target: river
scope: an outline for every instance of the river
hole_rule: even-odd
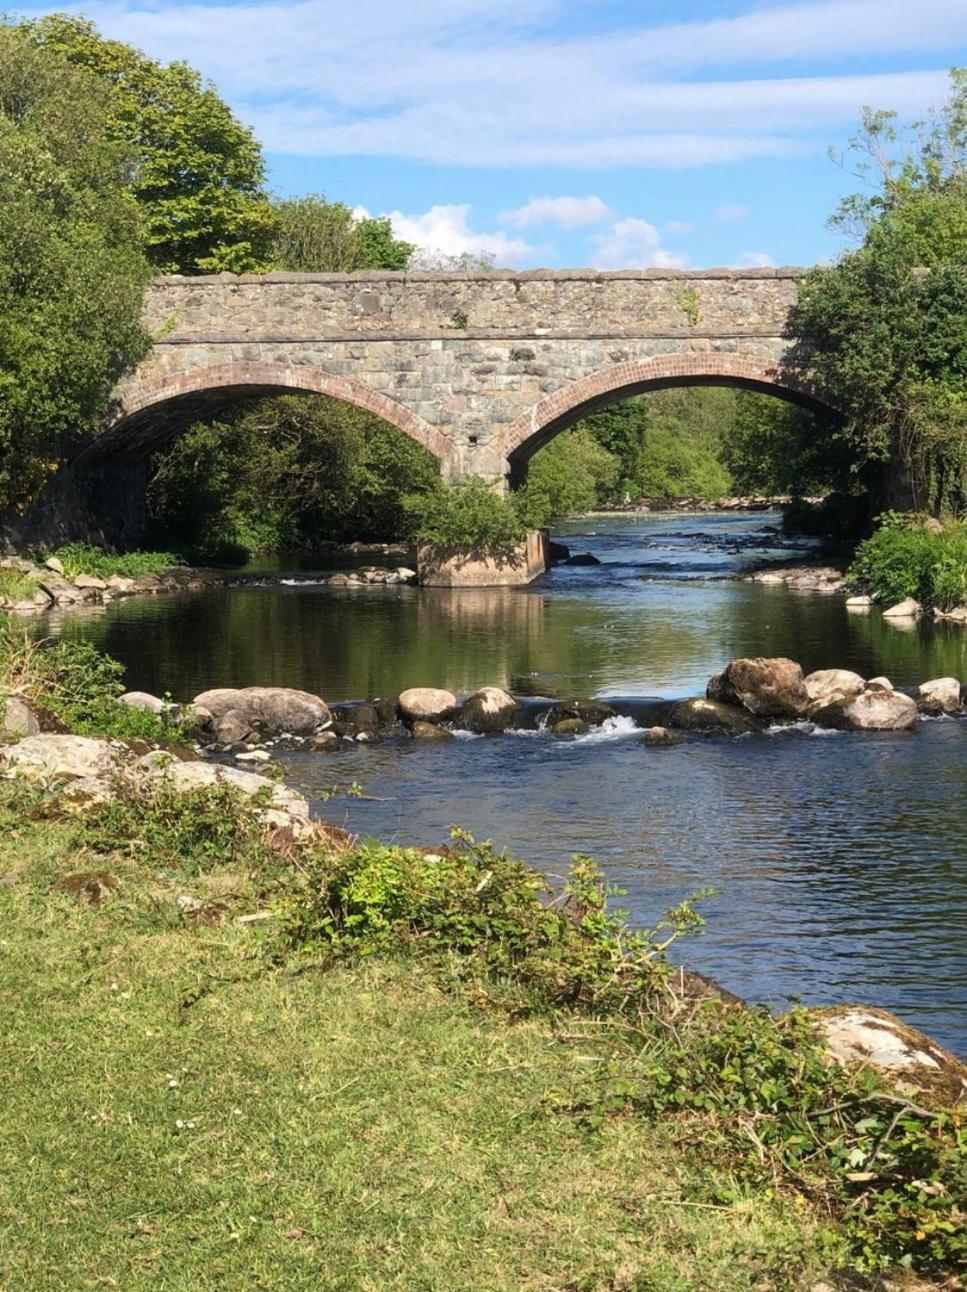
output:
[[[560,874],[573,852],[591,853],[627,892],[623,904],[641,925],[701,887],[717,890],[702,906],[708,926],[681,947],[681,957],[739,995],[771,1003],[863,1001],[891,1009],[961,1054],[967,1054],[967,720],[922,721],[912,734],[821,734],[802,727],[742,738],[698,739],[674,748],[646,748],[631,721],[624,719],[572,741],[534,732],[433,743],[397,740],[330,753],[277,752],[290,782],[316,797],[334,783],[360,782],[368,797],[329,801],[319,811],[360,833],[407,842],[440,843],[453,823],[514,850],[549,873]],[[274,684],[304,688],[335,700],[396,693],[409,685],[435,685],[465,692],[490,683],[532,696],[673,697],[701,693],[710,674],[736,655],[788,655],[806,668],[845,667],[906,686],[945,674],[967,679],[967,631],[960,625],[895,626],[875,614],[849,614],[842,599],[729,579],[762,558],[793,559],[809,546],[781,539],[775,515],[654,515],[585,518],[557,538],[602,564],[560,568],[525,590],[422,590],[406,587],[326,588],[306,569],[293,569],[287,586],[252,586],[117,602],[96,612],[65,615],[55,630],[94,641],[127,664],[129,686],[186,699],[211,686]]]

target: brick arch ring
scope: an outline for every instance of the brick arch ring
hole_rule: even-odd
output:
[[[445,474],[454,462],[453,444],[445,435],[393,399],[378,392],[351,378],[336,375],[319,368],[260,362],[234,362],[201,367],[142,380],[135,378],[122,384],[117,401],[104,429],[116,436],[125,422],[150,408],[191,395],[219,391],[241,395],[289,392],[321,395],[338,399],[370,412],[403,432],[437,458]]]
[[[499,448],[508,460],[525,460],[556,434],[596,407],[653,388],[700,384],[728,384],[778,396],[814,409],[835,413],[836,409],[819,392],[778,367],[767,367],[751,359],[733,355],[709,353],[705,355],[663,355],[647,360],[618,363],[579,379],[555,391],[519,417],[503,432],[499,440]]]

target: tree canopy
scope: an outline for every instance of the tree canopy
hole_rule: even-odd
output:
[[[394,238],[389,218],[356,217],[346,204],[329,202],[321,195],[307,195],[302,197],[280,200],[274,205],[277,221],[271,256],[274,267],[297,272],[350,272],[363,269],[404,270],[414,250],[413,244]]]
[[[62,13],[22,22],[15,29],[27,44],[44,48],[94,75],[106,88],[103,128],[107,139],[126,145],[133,164],[127,187],[142,208],[146,251],[157,271],[170,273],[257,272],[267,268],[277,219],[264,188],[265,174],[260,144],[210,85],[186,63],[159,64],[127,44],[103,38],[89,21]]]
[[[130,192],[135,160],[105,127],[111,110],[102,85],[87,71],[71,64],[53,49],[26,44],[16,31],[0,25],[0,507],[22,508],[35,497],[68,445],[82,439],[103,413],[118,376],[143,356],[149,343],[141,324],[142,296],[152,271],[142,249],[139,210]]]

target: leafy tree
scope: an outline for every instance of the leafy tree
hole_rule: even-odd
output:
[[[240,123],[216,91],[185,63],[160,64],[124,43],[102,38],[90,21],[62,13],[23,22],[16,28],[26,44],[50,50],[97,76],[108,90],[104,127],[107,138],[126,145],[136,162],[128,187],[143,209],[146,243],[150,260],[159,271],[172,273],[257,272],[267,267],[277,217],[264,190],[264,166],[260,145],[251,131]]]
[[[721,446],[722,459],[731,474],[734,488],[744,493],[804,495],[826,493],[848,475],[849,460],[835,419],[772,396],[741,390],[735,392],[733,417],[724,425]]]
[[[525,536],[527,527],[512,499],[502,496],[480,479],[472,478],[458,486],[438,484],[436,488],[419,495],[411,495],[403,500],[408,516],[408,531],[411,537],[444,546],[465,545],[479,548],[486,552],[498,553],[521,542]]]
[[[145,354],[149,342],[141,324],[142,297],[151,271],[141,249],[138,208],[128,192],[132,174],[130,154],[104,130],[110,109],[102,87],[88,72],[72,65],[54,50],[26,43],[16,29],[0,25],[0,506],[22,508],[37,495],[68,445],[82,439],[99,421],[118,376]]]
[[[594,438],[587,425],[583,424],[558,436],[535,454],[529,465],[527,481],[516,496],[519,512],[530,526],[544,526],[549,520],[592,510],[597,504],[613,497],[619,474],[618,460]]]
[[[321,540],[345,538],[379,539],[401,537],[407,525],[402,496],[426,493],[439,485],[438,465],[431,455],[403,434],[366,412],[336,400],[312,396],[287,396],[241,405],[217,422],[196,424],[157,460],[148,498],[154,534],[212,559],[242,558],[257,551],[310,548]]]
[[[277,228],[271,255],[273,264],[282,269],[298,272],[350,272],[361,269],[404,270],[414,250],[413,245],[394,237],[389,219],[385,217],[357,219],[346,204],[329,202],[321,195],[308,195],[276,202]]]
[[[861,157],[860,174],[875,181],[874,190],[845,199],[833,221],[862,235],[862,244],[831,266],[812,270],[802,285],[794,328],[800,339],[791,360],[832,396],[843,414],[842,434],[850,448],[854,474],[869,482],[882,503],[901,471],[907,474],[913,502],[936,510],[967,508],[967,73],[955,70],[951,79],[951,98],[937,114],[906,131],[897,127],[894,113],[868,113],[852,149]]]

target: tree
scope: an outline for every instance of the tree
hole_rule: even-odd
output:
[[[516,496],[520,512],[530,526],[543,526],[550,520],[589,511],[601,502],[613,496],[619,477],[619,461],[596,440],[586,424],[560,434],[535,454],[529,464],[527,481]]]
[[[128,188],[143,209],[146,246],[154,268],[166,273],[257,272],[267,267],[277,217],[264,190],[264,165],[259,143],[249,129],[240,123],[214,89],[185,63],[160,64],[124,43],[103,39],[91,22],[62,13],[23,22],[16,28],[26,44],[47,49],[96,76],[108,90],[104,126],[108,139],[127,145],[135,161]]]
[[[273,266],[296,272],[351,272],[361,269],[404,270],[415,248],[410,243],[394,238],[389,218],[356,217],[346,204],[329,202],[321,195],[307,195],[299,198],[279,200],[275,206],[277,225],[271,256]]]
[[[142,298],[151,269],[142,251],[139,211],[130,193],[133,160],[123,146],[111,140],[105,126],[110,108],[96,79],[49,48],[28,44],[17,30],[0,25],[0,506],[22,509],[39,491],[69,445],[82,441],[102,416],[117,378],[144,355],[150,342],[141,325]]]
[[[723,428],[721,456],[732,477],[734,488],[743,493],[808,495],[825,493],[848,482],[849,458],[836,419],[772,396],[739,389],[735,392],[733,417]]]
[[[800,339],[789,360],[829,395],[844,415],[841,434],[849,445],[854,475],[869,484],[879,505],[896,501],[896,480],[905,475],[913,504],[937,511],[967,507],[967,73],[952,72],[950,99],[937,114],[907,130],[898,129],[894,113],[867,113],[852,150],[861,157],[860,174],[876,181],[873,191],[850,196],[842,204],[833,221],[858,233],[863,242],[832,266],[812,270],[802,284],[793,327]]]

